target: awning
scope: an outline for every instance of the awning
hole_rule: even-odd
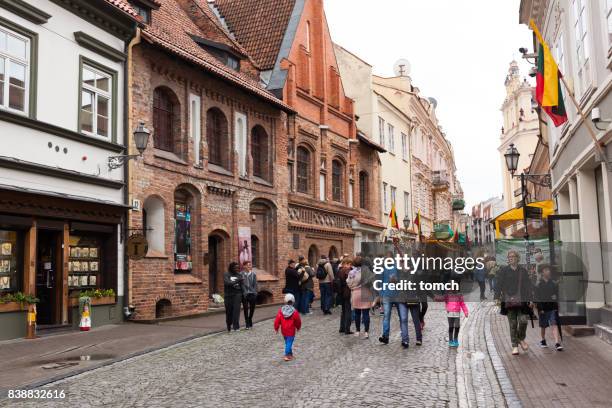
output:
[[[524,219],[523,210],[522,206],[517,208],[514,208],[503,213],[490,222],[495,224],[496,238],[500,238],[500,221],[519,221]],[[542,217],[546,218],[550,215],[554,214],[554,204],[552,200],[546,200],[544,201],[540,201],[527,204],[528,206],[533,207],[542,208]]]

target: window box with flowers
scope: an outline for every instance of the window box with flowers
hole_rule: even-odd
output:
[[[74,296],[71,296],[70,301],[70,306],[75,307],[79,307],[79,297],[87,297],[91,298],[91,302],[92,306],[110,305],[116,303],[116,295],[114,289],[93,289],[79,292]]]
[[[0,312],[6,312],[23,311],[27,310],[27,306],[31,304],[35,304],[39,302],[39,299],[35,297],[30,295],[26,295],[21,292],[17,292],[17,293],[0,296]]]

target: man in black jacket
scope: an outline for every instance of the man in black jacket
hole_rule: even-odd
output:
[[[510,328],[510,332],[512,345],[512,355],[519,355],[518,345],[526,352],[529,347],[525,340],[526,334],[527,322],[532,314],[530,303],[533,298],[533,287],[527,270],[519,264],[520,256],[518,252],[511,249],[508,253],[508,264],[500,269],[497,276],[497,281],[495,294],[495,298],[502,300],[500,313],[507,316]]]
[[[240,265],[236,262],[231,262],[228,268],[228,271],[224,273],[224,300],[226,316],[226,323],[228,332],[231,332],[232,327],[234,331],[239,330],[240,308],[242,301],[243,292],[242,285],[244,277],[240,272]]]
[[[285,270],[285,287],[282,293],[289,293],[294,295],[295,301],[294,305],[299,304],[300,298],[300,280],[296,262],[293,260],[289,260],[287,268]]]

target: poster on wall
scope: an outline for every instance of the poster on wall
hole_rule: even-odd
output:
[[[525,267],[527,266],[527,259],[529,259],[529,264],[528,271],[532,277],[541,275],[541,267],[550,263],[550,248],[548,239],[542,239],[530,240],[528,246],[523,239],[500,239],[495,241],[496,253],[496,260],[498,265],[507,265],[508,253],[512,250],[518,252],[519,256],[519,263]]]
[[[239,257],[240,265],[247,261],[252,262],[251,243],[251,227],[238,227],[239,249]]]

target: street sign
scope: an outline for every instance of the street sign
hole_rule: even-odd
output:
[[[535,207],[527,205],[524,210],[525,212],[525,217],[529,219],[542,219],[542,215],[543,213],[542,208],[538,207]]]
[[[132,260],[139,260],[145,257],[148,251],[148,242],[145,236],[141,234],[134,234],[129,237],[127,241],[126,249],[128,257]]]

